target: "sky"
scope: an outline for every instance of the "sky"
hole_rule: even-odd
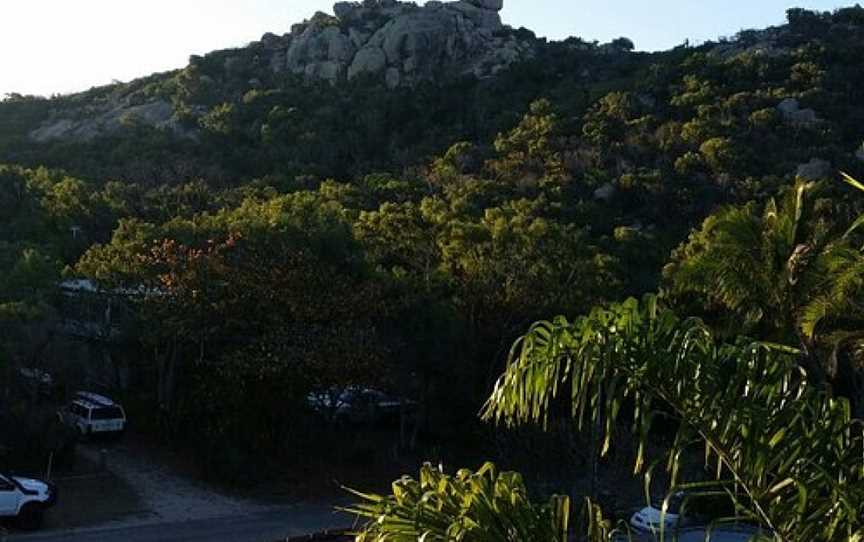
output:
[[[155,72],[184,67],[190,55],[247,44],[260,38],[266,31],[281,34],[316,11],[332,12],[333,0],[150,0],[146,2],[126,0],[0,0],[0,96],[9,93],[48,95],[80,91],[115,81],[126,81]],[[786,8],[793,7],[826,10],[852,4],[854,0],[658,0],[506,0],[502,16],[506,24],[525,27],[553,40],[573,36],[604,42],[624,35],[632,39],[639,50],[662,50],[679,45],[687,39],[694,43],[734,34],[744,28],[759,28],[783,22]]]

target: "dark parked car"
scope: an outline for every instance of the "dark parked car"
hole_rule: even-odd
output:
[[[403,408],[416,406],[416,402],[411,400],[392,396],[382,391],[359,387],[350,387],[343,390],[332,389],[323,392],[310,394],[307,398],[307,404],[313,409],[331,418],[335,421],[354,423],[373,423],[398,419]]]

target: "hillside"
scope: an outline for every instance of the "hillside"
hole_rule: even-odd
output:
[[[828,348],[796,327],[804,305],[797,285],[829,300],[824,274],[838,270],[816,256],[827,246],[854,260],[861,232],[848,227],[864,209],[864,200],[839,181],[841,171],[864,179],[864,8],[856,6],[825,14],[792,8],[787,24],[653,54],[637,52],[627,37],[604,45],[575,38],[552,42],[500,24],[501,0],[414,3],[368,0],[336,4],[333,15],[319,13],[282,35],[269,34],[245,47],[194,57],[179,70],[51,99],[10,95],[0,105],[0,269],[10,270],[0,278],[0,355],[22,365],[38,358],[62,367],[67,354],[53,331],[65,313],[57,284],[62,278],[90,279],[114,291],[172,292],[135,300],[139,335],[113,347],[108,358],[137,375],[138,395],[131,394],[148,429],[195,455],[212,478],[239,484],[262,479],[314,456],[387,462],[371,439],[344,444],[337,426],[322,430],[305,401],[309,393],[361,387],[385,388],[422,404],[415,426],[403,423],[394,448],[438,451],[451,445],[475,455],[496,453],[548,480],[587,464],[586,453],[562,470],[558,445],[588,449],[565,429],[534,446],[508,432],[495,433],[475,420],[515,340],[537,319],[586,313],[601,304],[654,292],[681,314],[701,317],[720,338],[753,337],[774,343],[804,342],[809,356]],[[709,246],[747,261],[737,270],[779,274],[716,284],[698,263]],[[864,390],[861,370],[834,367],[821,376],[847,397]],[[746,250],[728,246],[716,229],[739,217]],[[863,280],[856,270],[830,299],[860,299]],[[806,199],[807,205],[776,238],[760,238],[763,224],[776,225]],[[830,322],[862,329],[854,306]],[[812,334],[829,310],[816,306]],[[831,360],[858,359],[837,347]],[[765,290],[742,302],[748,286]],[[797,272],[817,269],[806,281]]]
[[[775,107],[786,98],[796,99],[838,137],[854,140],[862,116],[856,105],[854,54],[861,38],[854,7],[813,25],[805,21],[769,30],[743,32],[730,41],[650,55],[629,52],[628,39],[602,46],[573,39],[553,43],[537,40],[529,30],[502,27],[495,1],[488,10],[486,2],[433,2],[423,7],[386,1],[336,4],[337,17],[319,13],[282,36],[270,34],[246,47],[192,58],[185,69],[52,100],[11,98],[0,106],[0,154],[6,162],[62,167],[93,178],[126,178],[140,182],[181,181],[204,176],[236,181],[274,174],[311,174],[344,178],[374,170],[397,170],[422,163],[461,139],[483,144],[516,123],[531,101],[548,97],[576,135],[584,137],[585,113],[611,90],[627,92],[638,98],[639,106],[631,115],[655,119],[653,127],[699,119],[696,108],[709,98],[747,100],[734,115]],[[115,138],[136,143],[151,160],[143,167],[137,157],[98,152],[100,144]],[[208,151],[222,146],[232,148],[230,153]],[[701,90],[697,84],[723,81]]]

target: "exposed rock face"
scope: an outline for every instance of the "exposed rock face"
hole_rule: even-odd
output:
[[[469,4],[470,3],[480,8],[490,10],[497,11],[501,11],[503,8],[503,0],[469,0]]]
[[[335,16],[319,12],[310,19],[291,27],[291,32],[283,36],[268,33],[249,47],[254,48],[256,65],[248,79],[250,88],[261,88],[265,72],[292,73],[310,80],[323,80],[334,84],[370,76],[391,88],[412,86],[421,82],[447,77],[468,75],[483,78],[493,76],[517,62],[535,57],[538,42],[533,37],[527,38],[503,25],[500,15],[504,0],[462,0],[447,2],[431,0],[421,7],[414,3],[395,0],[364,0],[360,2],[337,2],[334,7]],[[85,114],[75,113],[54,118],[29,134],[33,141],[70,140],[85,141],[120,130],[125,124],[137,122],[194,138],[194,131],[186,133],[177,120],[171,102],[148,98],[146,102],[132,101],[126,96],[116,96],[88,109]],[[242,55],[228,56],[222,61],[225,77],[244,77],[250,66]],[[200,81],[208,85],[220,84],[209,75],[201,75]]]
[[[80,141],[88,141],[106,133],[115,132],[126,124],[140,123],[162,129],[170,130],[179,133],[181,130],[174,117],[174,108],[170,103],[162,100],[152,102],[139,105],[130,105],[123,103],[110,104],[99,114],[91,118],[81,121],[75,121],[68,119],[60,119],[42,126],[30,133],[30,138],[37,142],[47,142],[55,140],[72,139]]]
[[[361,2],[338,2],[334,7],[335,16],[318,13],[310,20],[294,26],[291,33],[280,38],[268,34],[260,41],[271,52],[270,67],[277,72],[285,71],[335,83],[365,75],[377,76],[390,87],[413,85],[441,74],[492,76],[516,62],[532,57],[534,53],[534,43],[516,39],[501,22],[500,13],[504,0],[461,0],[453,2],[430,1],[423,6],[391,0],[365,0]]]
[[[777,107],[778,111],[785,116],[792,114],[800,110],[800,105],[797,99],[791,98],[787,98],[782,101]]]
[[[775,58],[787,56],[793,53],[790,49],[780,45],[782,39],[789,30],[782,28],[770,28],[758,31],[752,30],[743,32],[739,39],[731,42],[718,44],[707,54],[729,61],[744,55],[750,55],[760,57]]]
[[[818,181],[830,177],[832,170],[832,165],[830,162],[817,158],[813,158],[809,163],[799,165],[797,172],[797,177],[810,181]]]
[[[807,128],[812,127],[822,122],[814,109],[801,109],[798,100],[791,98],[787,98],[778,105],[777,109],[782,115],[785,121],[789,124],[794,126]]]
[[[594,191],[594,198],[597,200],[609,202],[617,195],[617,191],[616,187],[611,183],[606,183]]]

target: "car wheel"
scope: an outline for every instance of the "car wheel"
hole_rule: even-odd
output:
[[[20,511],[17,522],[19,527],[24,530],[37,530],[42,524],[44,514],[44,510],[42,506],[36,503],[31,503],[25,505]]]

